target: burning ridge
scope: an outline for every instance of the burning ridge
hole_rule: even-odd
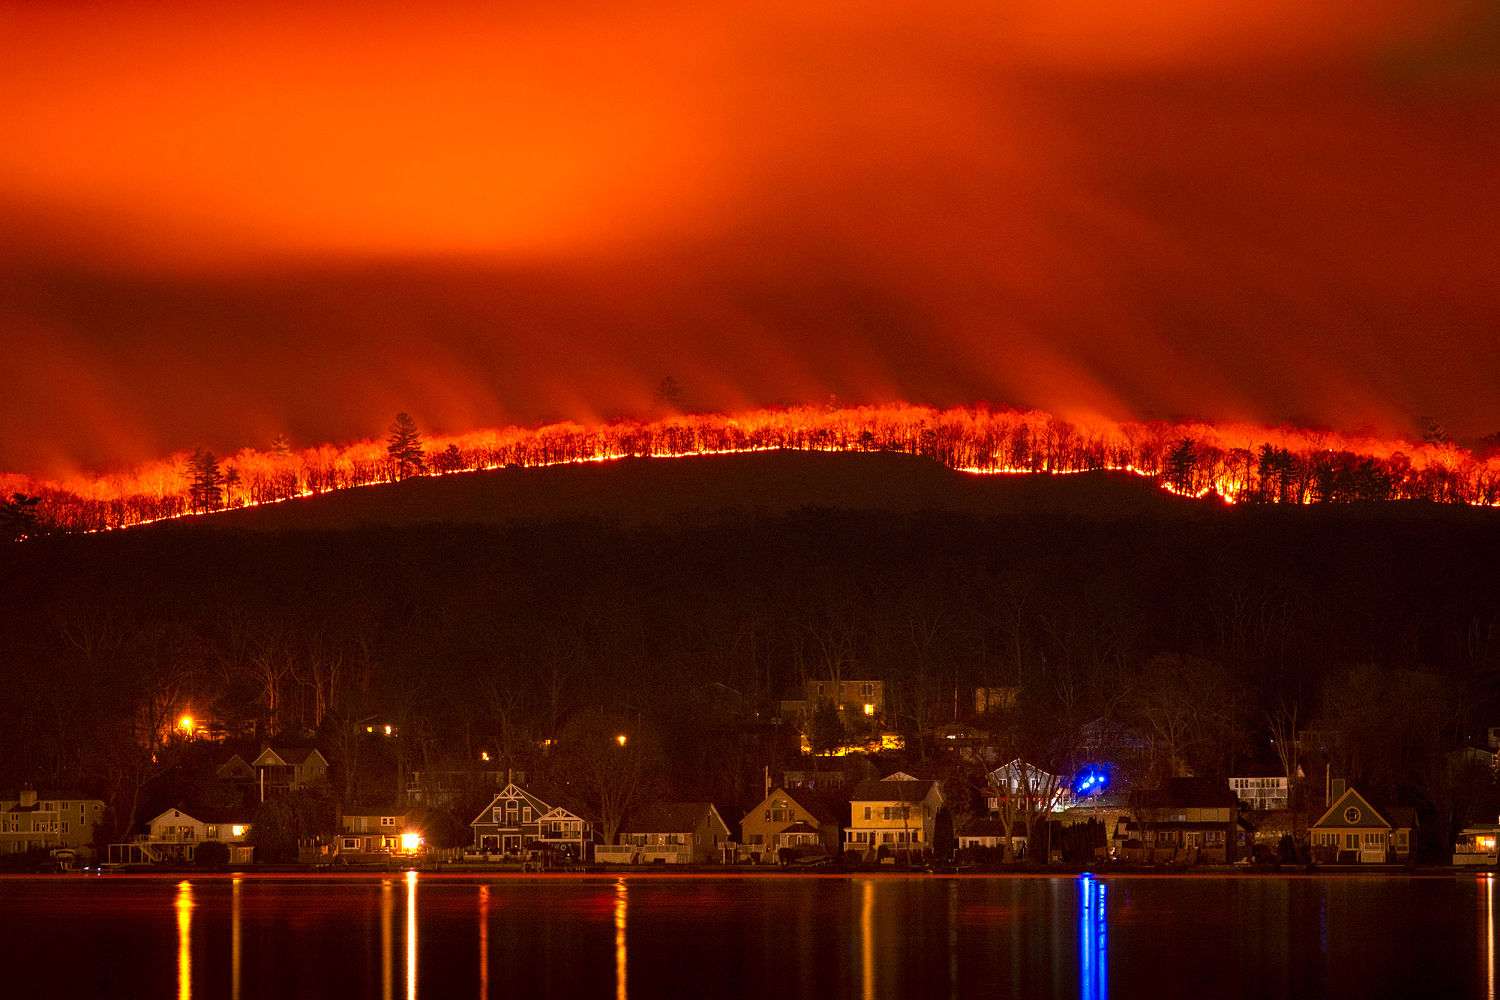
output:
[[[634,458],[669,458],[775,450],[854,452],[889,451],[922,456],[968,474],[1060,474],[1112,469],[1151,478],[1166,490],[1189,497],[1217,497],[1228,503],[1319,503],[1412,500],[1490,506],[1500,505],[1500,455],[1479,456],[1452,443],[1419,443],[1307,429],[1198,422],[1071,422],[1044,412],[967,407],[942,410],[906,404],[860,406],[810,405],[726,414],[685,414],[652,421],[626,420],[589,428],[572,422],[530,428],[512,427],[408,439],[404,462],[392,438],[304,448],[245,449],[220,459],[203,452],[183,453],[121,473],[51,482],[18,475],[0,476],[2,493],[35,498],[35,519],[42,531],[101,531],[397,480],[412,475],[445,475],[507,467],[533,467]]]

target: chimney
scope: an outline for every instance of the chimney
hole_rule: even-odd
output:
[[[1331,784],[1329,807],[1343,796],[1346,790],[1346,780],[1342,779],[1332,779]]]
[[[37,793],[35,789],[27,787],[21,790],[19,796],[19,807],[26,808],[34,807],[37,802]]]

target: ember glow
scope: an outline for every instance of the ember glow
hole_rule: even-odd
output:
[[[589,427],[572,423],[487,430],[427,438],[425,474],[438,476],[510,467],[534,467],[635,458],[664,459],[785,449],[838,452],[888,451],[923,456],[954,469],[974,474],[1062,474],[1113,470],[1152,478],[1167,490],[1189,497],[1217,496],[1226,502],[1294,503],[1376,501],[1411,499],[1494,506],[1500,503],[1500,454],[1482,458],[1452,444],[1420,444],[1301,429],[1186,423],[1069,422],[1042,412],[969,408],[943,410],[898,404],[860,407],[816,406],[755,410],[732,415],[687,415],[652,422],[626,421]],[[180,454],[124,474],[66,481],[41,481],[15,475],[0,477],[0,489],[41,497],[42,523],[63,530],[107,530],[195,513],[191,491],[192,455]],[[225,492],[213,509],[229,509],[393,481],[400,475],[384,441],[367,440],[347,446],[326,445],[282,454],[246,449],[220,460]]]
[[[1086,422],[1179,418],[1360,427],[1401,437],[1430,414],[1463,440],[1500,430],[1500,275],[1490,262],[1500,211],[1494,176],[1500,145],[1494,4],[1462,0],[1228,0],[1215,4],[941,0],[916,6],[727,0],[498,5],[179,0],[93,4],[0,2],[0,327],[8,350],[0,409],[0,468],[48,476],[125,466],[199,445],[220,454],[283,432],[297,442],[354,440],[384,415],[407,409],[438,430],[573,420],[590,427],[650,410],[652,388],[668,372],[683,381],[689,408],[734,413],[836,395],[861,404],[901,399],[942,409],[990,399]]]

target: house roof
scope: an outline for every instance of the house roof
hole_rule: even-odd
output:
[[[1386,813],[1398,810],[1378,810],[1355,789],[1351,787],[1344,792],[1312,826],[1313,828],[1332,829],[1365,829],[1383,827],[1393,829],[1396,825]]]
[[[638,833],[690,833],[697,829],[708,813],[719,815],[711,802],[687,802],[683,803],[653,803],[641,809],[621,826],[621,832]]]
[[[46,789],[35,792],[38,801],[86,802],[102,800],[95,796],[91,796],[75,789],[58,790],[54,789]],[[0,795],[0,801],[13,801],[18,802],[20,798],[20,791],[8,791]]]
[[[585,807],[569,796],[559,795],[552,789],[524,787],[516,782],[510,782],[496,793],[469,825],[490,825],[490,812],[498,802],[514,799],[525,802],[535,808],[534,821],[556,810],[563,810],[579,818],[592,822],[597,822],[597,817]]]
[[[1143,806],[1154,808],[1237,808],[1238,798],[1226,783],[1209,778],[1170,778],[1162,788],[1140,792],[1140,801]]]
[[[976,837],[995,837],[1003,839],[1005,835],[1005,826],[1000,820],[980,819],[969,822],[958,835]],[[1018,821],[1012,825],[1012,838],[1024,838],[1028,836],[1027,825],[1024,821]]]
[[[181,818],[209,825],[249,825],[251,818],[250,811],[241,809],[179,806],[165,810],[148,821],[148,825],[156,823],[174,813],[180,814]]]
[[[253,763],[257,766],[297,766],[303,764],[315,755],[327,765],[326,758],[315,748],[283,748],[267,747],[258,755]]]
[[[896,801],[913,803],[924,801],[936,786],[937,782],[911,778],[900,780],[891,780],[898,777],[894,775],[887,779],[861,782],[854,791],[851,801]]]
[[[798,821],[779,831],[779,834],[808,834],[817,835],[819,832],[815,827],[803,821]]]

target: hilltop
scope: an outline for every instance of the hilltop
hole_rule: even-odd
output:
[[[1201,506],[1162,491],[1147,480],[1121,473],[975,475],[952,470],[923,457],[890,453],[770,452],[662,459],[627,459],[536,468],[511,468],[462,473],[353,488],[163,524],[157,527],[199,526],[259,531],[330,530],[439,523],[476,525],[588,518],[634,526],[777,516],[806,507],[843,511],[942,512],[979,517],[1046,512],[1092,518],[1113,519]]]

